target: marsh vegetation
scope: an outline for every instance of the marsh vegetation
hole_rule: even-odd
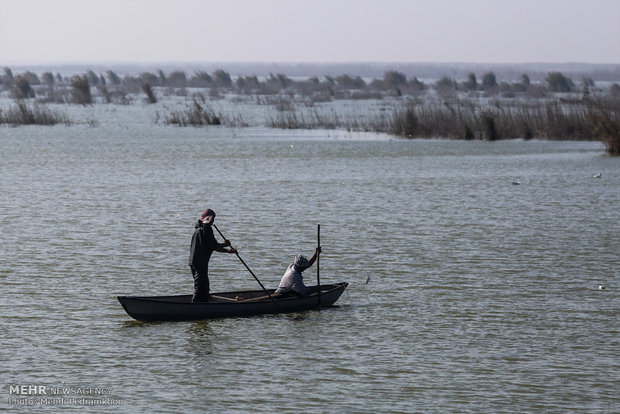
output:
[[[523,73],[514,80],[502,80],[492,71],[470,72],[462,79],[445,76],[432,80],[410,77],[396,70],[386,71],[381,78],[363,78],[359,75],[315,76],[293,79],[282,73],[265,76],[247,75],[232,76],[221,68],[210,72],[199,70],[189,74],[181,70],[148,72],[121,75],[111,69],[99,74],[91,70],[72,76],[47,71],[37,74],[29,70],[15,75],[10,68],[5,67],[0,74],[0,94],[8,104],[0,106],[0,123],[12,125],[38,124],[42,125],[67,124],[74,122],[58,109],[60,105],[153,105],[156,109],[154,123],[187,127],[221,125],[231,127],[259,126],[294,129],[338,129],[379,132],[410,138],[436,138],[497,140],[510,138],[572,140],[601,140],[612,154],[620,152],[620,84],[607,81],[600,85],[586,75],[578,83],[559,71],[550,71],[541,79],[532,81],[527,73]],[[218,112],[216,103],[224,101],[239,107],[236,112],[225,114]],[[249,117],[248,107],[265,108],[258,117]],[[348,103],[357,103],[356,111],[341,110]]]
[[[55,125],[61,123],[67,125],[72,123],[68,116],[61,112],[51,110],[44,105],[34,103],[29,105],[22,99],[15,99],[14,104],[6,108],[0,108],[0,124],[19,125]]]

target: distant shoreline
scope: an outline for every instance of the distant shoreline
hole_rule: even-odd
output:
[[[145,67],[133,67],[131,75],[112,68],[92,68],[75,74],[60,66],[55,72],[45,71],[4,68],[0,78],[0,94],[14,103],[0,106],[0,125],[48,125],[81,123],[57,108],[58,104],[71,106],[117,105],[123,108],[136,104],[156,106],[144,112],[153,114],[152,124],[199,127],[222,125],[235,128],[260,125],[282,129],[335,129],[384,133],[409,138],[433,138],[440,137],[471,140],[495,140],[511,138],[569,140],[601,140],[614,155],[620,152],[620,64],[617,73],[596,71],[587,73],[550,71],[541,79],[539,74],[523,71],[524,66],[505,68],[503,75],[487,68],[462,74],[452,69],[451,75],[438,76],[448,70],[446,66],[426,68],[445,71],[411,77],[400,67],[383,72],[381,76],[370,78],[359,75],[364,67],[336,67],[341,71],[336,77],[325,74],[326,66],[321,66],[324,75],[294,76],[290,67],[285,71],[271,71],[268,76],[259,76],[257,67],[248,75],[217,69],[210,71],[187,68],[166,72],[161,68],[149,73]],[[101,121],[90,114],[85,122],[94,127]],[[519,73],[518,80],[505,80],[507,71]]]
[[[272,73],[283,73],[292,77],[337,76],[344,74],[369,78],[381,77],[387,71],[399,71],[410,77],[440,79],[443,75],[463,80],[471,72],[482,72],[493,71],[499,79],[509,81],[516,80],[526,71],[533,81],[543,80],[548,72],[558,71],[575,78],[587,76],[597,81],[607,81],[616,82],[620,81],[620,63],[546,63],[542,62],[520,63],[476,63],[454,62],[443,63],[433,62],[274,62],[104,62],[43,62],[41,63],[0,63],[0,67],[8,67],[17,72],[26,71],[41,72],[51,70],[70,75],[83,73],[89,70],[97,72],[113,70],[123,74],[138,74],[142,72],[159,70],[168,71],[182,70],[186,72],[224,70],[234,76],[268,76]]]

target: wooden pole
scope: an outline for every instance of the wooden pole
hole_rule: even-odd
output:
[[[316,263],[317,278],[318,294],[318,304],[320,310],[321,304],[321,295],[320,274],[320,252],[317,256]],[[317,240],[318,246],[320,249],[320,224],[318,224],[317,227]]]
[[[273,302],[278,309],[280,308],[275,300],[269,293],[257,277],[237,252],[235,254],[250,273],[258,283],[263,290],[267,295]],[[222,238],[227,239],[217,227],[215,224],[211,225],[215,228]]]

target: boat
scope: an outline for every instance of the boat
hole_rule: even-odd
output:
[[[320,296],[316,291],[307,297],[285,295],[281,296],[274,296],[275,289],[247,291],[240,291],[212,293],[208,301],[204,302],[192,302],[192,295],[158,296],[117,296],[119,301],[127,313],[134,319],[147,322],[156,321],[172,321],[195,320],[283,313],[303,311],[333,306],[348,285],[347,281],[334,284],[321,285]]]

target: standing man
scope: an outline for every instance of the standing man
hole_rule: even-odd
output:
[[[210,209],[205,209],[195,226],[195,231],[192,237],[190,251],[189,264],[194,280],[194,289],[193,302],[203,302],[208,300],[209,292],[208,265],[211,255],[213,251],[233,253],[237,253],[235,249],[231,247],[227,249],[230,245],[230,240],[224,240],[224,243],[218,243],[214,236],[212,226],[216,215],[214,211]]]

